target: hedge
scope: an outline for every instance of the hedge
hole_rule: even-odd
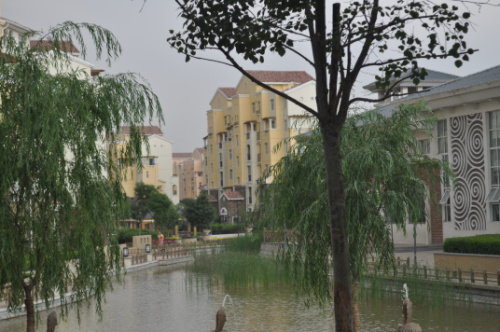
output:
[[[443,248],[444,252],[457,253],[481,254],[494,255],[500,255],[500,234],[487,234],[485,235],[479,235],[468,237],[463,237],[449,238],[444,241]]]
[[[118,235],[118,242],[121,244],[125,243],[129,243],[133,241],[133,236],[144,235],[151,235],[153,240],[158,240],[158,233],[157,231],[141,230],[133,228],[127,228],[119,230]]]
[[[243,226],[245,225],[237,224],[230,224],[216,223],[212,223],[210,229],[211,227],[212,234],[233,234],[241,232],[244,232],[245,227]]]

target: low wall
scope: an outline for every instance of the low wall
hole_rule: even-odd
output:
[[[480,255],[474,254],[452,253],[434,253],[434,263],[436,268],[443,269],[457,270],[459,268],[464,271],[468,271],[473,270],[479,272],[497,273],[500,269],[500,256],[496,255]]]
[[[235,238],[240,236],[244,236],[247,234],[245,233],[240,233],[238,234],[224,234],[210,235],[206,235],[202,236],[203,241],[217,240],[231,238]]]

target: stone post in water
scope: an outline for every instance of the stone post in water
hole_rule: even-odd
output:
[[[55,311],[52,311],[47,318],[47,332],[54,332],[55,330],[56,325],[58,325],[57,320],[57,315]]]
[[[422,332],[420,325],[415,323],[411,322],[412,318],[412,303],[409,299],[408,294],[408,289],[406,284],[404,284],[403,289],[405,293],[405,298],[403,302],[403,307],[404,323],[402,324],[398,324],[398,332]]]

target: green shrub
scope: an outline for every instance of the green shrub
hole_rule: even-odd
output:
[[[462,237],[450,238],[446,239],[443,245],[444,252],[457,253],[481,254],[500,255],[500,234],[487,234],[485,235],[479,235],[468,237]]]
[[[212,234],[233,234],[241,232],[244,232],[244,226],[240,224],[234,224],[216,223],[212,223],[211,228]]]
[[[126,229],[121,229],[118,233],[118,242],[121,244],[129,242],[133,242],[132,241],[133,236],[146,235],[151,235],[153,240],[158,240],[158,232],[156,231],[141,230],[132,228],[124,228]]]

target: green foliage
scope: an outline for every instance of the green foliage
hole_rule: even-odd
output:
[[[196,272],[205,273],[213,278],[222,278],[226,289],[237,288],[274,287],[281,284],[290,285],[290,278],[284,273],[283,268],[276,264],[274,260],[258,255],[251,255],[240,252],[235,252],[227,250],[219,254],[199,254],[195,256],[195,260],[193,264],[193,270]]]
[[[242,232],[244,232],[244,225],[234,224],[218,223],[214,223],[210,225],[210,227],[212,234],[234,234]]]
[[[99,26],[67,22],[50,30],[43,38],[52,42],[51,52],[40,49],[43,40],[34,49],[35,53],[25,44],[6,36],[0,39],[3,54],[0,58],[0,138],[0,262],[0,297],[5,297],[5,285],[9,285],[9,310],[19,309],[27,297],[28,331],[34,329],[32,298],[42,299],[46,305],[57,295],[65,305],[65,291],[70,287],[73,291],[73,298],[79,301],[94,296],[99,315],[104,292],[111,284],[112,272],[120,270],[121,264],[117,238],[109,235],[117,233],[117,219],[124,215],[124,201],[119,178],[119,169],[114,160],[127,155],[130,162],[140,162],[142,141],[140,135],[132,135],[130,142],[117,151],[112,143],[108,152],[105,142],[111,140],[122,125],[139,125],[157,115],[161,118],[162,111],[156,96],[140,77],[132,73],[93,77],[83,69],[71,69],[72,56],[65,52],[64,41],[74,44],[85,53],[82,32],[87,31],[93,40],[99,57],[103,52],[109,59],[120,55],[120,46],[112,34]],[[35,34],[31,34],[25,40],[41,38]],[[70,268],[69,259],[75,266]]]
[[[444,241],[443,248],[445,252],[458,253],[478,254],[493,255],[500,255],[500,234],[487,234],[485,235],[479,235],[468,237],[464,237],[448,238]]]
[[[141,183],[136,183],[135,196],[131,204],[131,213],[132,217],[142,221],[149,213],[154,219],[155,223],[161,228],[167,229],[177,225],[179,217],[176,209],[174,205],[166,195],[159,192],[154,186]]]
[[[304,60],[314,65],[318,65],[317,60],[322,59],[329,70],[336,75],[339,68],[347,68],[351,75],[357,76],[360,69],[373,66],[379,67],[380,73],[376,78],[377,87],[388,88],[397,79],[408,76],[417,84],[427,76],[427,71],[418,65],[420,61],[451,57],[458,68],[475,51],[468,47],[464,37],[470,30],[470,13],[457,6],[442,5],[424,1],[399,1],[395,4],[385,6],[377,1],[368,0],[349,2],[342,11],[338,8],[336,25],[330,31],[318,31],[318,27],[326,30],[325,21],[325,4],[319,1],[315,2],[298,0],[284,2],[257,0],[214,1],[176,0],[180,10],[180,16],[184,20],[183,31],[170,30],[170,36],[166,41],[189,61],[192,57],[200,58],[199,53],[216,49],[224,54],[233,66],[242,71],[241,67],[235,62],[233,54],[238,54],[252,63],[264,62],[266,54],[273,53],[283,57],[288,51],[300,54]],[[306,36],[311,38],[311,43],[317,53],[312,61],[295,48],[297,36]],[[378,60],[375,64],[366,60],[367,54],[376,54]],[[400,54],[390,59],[384,55],[389,49]],[[321,46],[316,43],[312,36],[324,39]],[[347,93],[332,86],[331,90]],[[347,82],[333,82],[346,86]],[[333,53],[330,57],[322,52]],[[342,49],[350,49],[344,53]]]
[[[342,134],[343,171],[347,213],[351,275],[358,281],[367,266],[368,252],[375,252],[380,259],[382,266],[389,267],[393,264],[393,250],[386,215],[399,227],[403,227],[410,216],[416,217],[419,213],[419,205],[425,186],[421,176],[425,176],[432,181],[439,181],[439,169],[447,166],[420,153],[414,131],[419,130],[429,133],[435,120],[425,105],[418,105],[402,106],[387,118],[373,110],[348,118]],[[279,162],[272,169],[275,182],[261,192],[265,219],[271,227],[293,230],[298,235],[296,239],[289,239],[293,244],[280,252],[280,258],[292,275],[302,274],[301,286],[305,292],[314,294],[321,303],[330,297],[330,232],[325,169],[321,136],[317,130],[311,134],[297,138],[297,145]]]
[[[186,219],[192,226],[196,226],[200,230],[205,228],[208,229],[211,222],[213,222],[216,216],[216,212],[208,200],[208,196],[201,194],[195,199],[185,199],[181,200],[180,204],[182,207],[182,214]]]
[[[125,243],[129,243],[133,241],[133,236],[146,235],[151,235],[153,240],[158,240],[158,232],[155,231],[143,230],[132,228],[123,228],[125,229],[121,229],[118,233],[118,243],[122,244]]]
[[[262,236],[258,234],[254,234],[250,236],[242,236],[234,238],[226,239],[224,242],[224,246],[228,251],[235,252],[242,252],[246,253],[259,254],[261,249],[262,240]]]

